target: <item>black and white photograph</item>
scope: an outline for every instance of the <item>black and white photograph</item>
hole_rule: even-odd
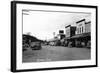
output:
[[[23,46],[22,50],[23,50],[22,56],[22,61],[23,63],[32,62],[38,62],[59,61],[78,60],[82,60],[91,59],[91,13],[77,12],[58,11],[34,10],[24,9],[23,11],[22,9],[23,17],[23,42],[22,46]]]
[[[14,1],[16,2],[12,2],[12,7],[13,5],[12,11],[13,9],[12,13],[15,10],[15,14],[16,18],[12,20],[15,21],[13,24],[16,24],[16,64],[16,70],[38,69],[53,68],[58,68],[63,67],[68,68],[66,67],[74,68],[72,67],[92,66],[96,66],[96,24],[97,26],[96,17],[96,6],[92,6],[70,5],[56,4],[42,3],[20,2]],[[15,5],[16,9],[16,11],[14,8]]]

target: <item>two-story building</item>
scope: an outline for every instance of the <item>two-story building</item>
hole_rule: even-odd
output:
[[[69,46],[67,45],[72,42],[74,43],[74,40],[70,38],[75,35],[76,27],[75,26],[67,25],[65,28],[65,40],[64,38],[65,42],[65,46]],[[74,47],[74,44],[73,45]]]
[[[69,38],[75,35],[76,27],[74,26],[69,25],[65,27],[65,33],[66,31],[65,37],[68,38]]]
[[[85,33],[85,19],[83,19],[77,22],[76,23],[76,35],[79,34]]]
[[[83,19],[76,22],[76,29],[75,36],[73,36],[70,38],[75,40],[75,44],[76,46],[85,47],[89,45],[90,47],[91,35],[91,21],[86,21],[86,19]]]

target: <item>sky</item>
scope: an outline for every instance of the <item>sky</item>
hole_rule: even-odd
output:
[[[23,34],[29,33],[30,31],[31,35],[32,35],[38,38],[39,39],[44,40],[48,40],[53,38],[54,37],[53,32],[54,34],[54,31],[56,36],[59,32],[59,30],[64,30],[64,34],[65,32],[65,26],[70,25],[76,26],[75,22],[80,20],[84,18],[90,17],[91,14],[81,13],[76,13],[72,12],[74,13],[69,12],[71,13],[67,12],[66,13],[64,12],[51,12],[37,11],[23,11]],[[27,14],[29,15],[26,15]]]

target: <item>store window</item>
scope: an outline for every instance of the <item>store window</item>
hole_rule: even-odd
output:
[[[83,32],[83,25],[82,27],[82,34]]]
[[[81,33],[81,26],[80,28],[80,35]]]

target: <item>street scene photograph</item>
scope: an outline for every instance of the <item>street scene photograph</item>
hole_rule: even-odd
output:
[[[90,60],[91,58],[91,13],[87,12],[77,12],[65,11],[61,11],[45,10],[23,9],[22,12],[22,32],[23,30],[22,39],[22,63],[39,62],[44,62],[61,61],[65,61],[82,60]]]

